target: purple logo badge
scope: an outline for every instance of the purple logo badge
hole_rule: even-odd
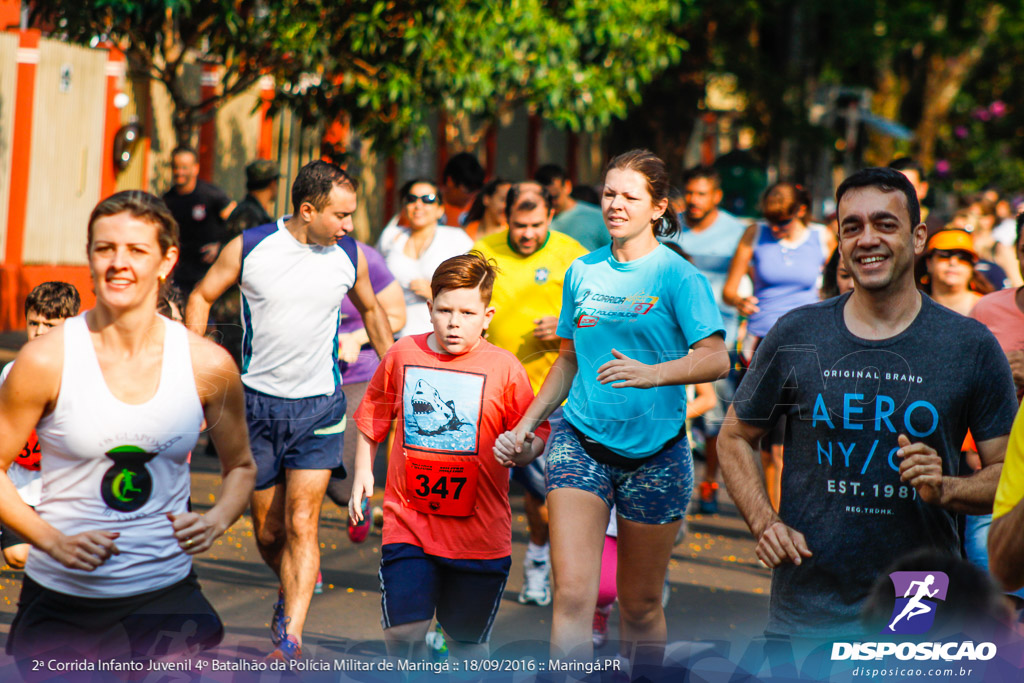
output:
[[[881,633],[886,634],[897,634],[912,635],[925,633],[932,627],[938,602],[946,599],[949,582],[948,576],[944,572],[934,571],[905,571],[889,574],[894,586],[896,599],[890,623]]]

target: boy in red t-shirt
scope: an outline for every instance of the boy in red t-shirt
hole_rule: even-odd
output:
[[[474,252],[446,260],[436,269],[431,282],[433,301],[429,305],[434,332],[401,338],[383,358],[354,417],[359,430],[349,514],[358,520],[363,516],[362,501],[373,494],[372,455],[386,437],[392,420],[397,418],[397,433],[390,456],[384,499],[384,520],[381,570],[383,624],[389,655],[423,657],[424,639],[435,614],[454,655],[461,657],[487,656],[489,635],[510,568],[511,534],[508,463],[498,463],[492,452],[496,437],[516,425],[534,398],[528,376],[514,355],[480,338],[495,312],[489,304],[495,275],[494,267]],[[543,433],[530,444],[538,454],[543,447]]]

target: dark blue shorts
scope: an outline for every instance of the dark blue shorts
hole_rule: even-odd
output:
[[[382,625],[384,629],[435,617],[447,634],[457,642],[478,644],[487,642],[498,610],[511,564],[511,557],[486,560],[468,560],[450,559],[426,554],[419,546],[402,543],[382,545],[379,575],[382,594]]]
[[[595,461],[585,450],[573,428],[566,422],[552,435],[547,457],[547,493],[558,488],[575,488],[590,492],[602,499],[609,508],[616,507],[617,515],[630,521],[647,524],[666,524],[684,518],[693,487],[693,464],[688,443],[685,437],[671,443],[654,455],[648,458],[636,469],[628,469]]]
[[[340,387],[333,395],[294,399],[283,399],[245,388],[246,411],[251,449],[258,468],[255,490],[267,489],[285,480],[285,469],[332,470],[342,464],[346,403],[345,396]]]

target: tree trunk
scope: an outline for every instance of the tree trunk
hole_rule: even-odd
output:
[[[871,105],[872,112],[893,121],[899,121],[903,101],[909,87],[907,79],[897,74],[893,66],[893,55],[889,54],[879,68]],[[872,166],[886,166],[896,154],[896,145],[893,137],[870,131],[868,135],[868,142],[864,154],[865,164]]]
[[[945,122],[955,99],[971,71],[980,61],[998,26],[1003,6],[993,3],[986,8],[983,16],[981,33],[973,44],[962,53],[951,56],[933,55],[928,58],[922,115],[915,132],[918,140],[918,159],[925,169],[931,169],[935,161],[935,149],[940,128]]]

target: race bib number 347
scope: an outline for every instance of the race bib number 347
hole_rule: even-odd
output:
[[[406,455],[406,506],[423,513],[453,516],[468,516],[474,513],[479,473],[476,459],[463,462],[442,460],[426,460]]]

